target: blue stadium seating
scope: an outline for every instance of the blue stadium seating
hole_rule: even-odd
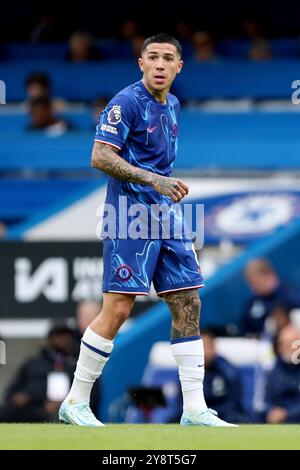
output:
[[[298,38],[277,38],[272,40],[272,54],[274,58],[299,58],[300,56],[300,42]]]
[[[197,63],[191,59],[186,59],[184,68],[184,72],[179,75],[175,83],[175,89],[179,97],[183,100],[218,98],[232,98],[251,97],[259,99],[272,98],[282,98],[289,99],[291,95],[291,83],[300,76],[300,62],[295,59],[275,59],[259,63],[242,60],[231,60],[217,59],[211,63]],[[23,101],[25,95],[24,86],[26,77],[35,70],[42,70],[50,75],[53,85],[53,92],[55,96],[59,96],[72,101],[90,101],[99,95],[111,97],[121,89],[140,78],[140,72],[134,61],[118,60],[84,64],[72,64],[59,62],[45,61],[27,62],[15,61],[1,64],[1,80],[5,81],[7,88],[7,102]]]
[[[177,369],[171,368],[154,367],[148,364],[145,371],[142,385],[149,387],[157,387],[162,388],[168,384],[168,389],[172,392],[167,394],[165,389],[164,394],[166,403],[166,407],[159,406],[155,407],[148,416],[149,422],[154,423],[166,423],[174,420],[180,415],[181,393]],[[127,422],[136,423],[142,423],[146,421],[144,413],[136,407],[132,405],[129,409],[127,415]]]
[[[238,113],[206,113],[195,111],[183,110],[181,114],[180,130],[179,153],[175,166],[176,169],[203,168],[220,168],[233,169],[238,168],[265,169],[300,168],[300,140],[299,135],[300,113],[276,113],[260,112]],[[24,128],[27,122],[27,117],[23,116],[0,114],[0,170],[10,170],[27,169],[93,171],[90,167],[90,155],[93,143],[94,127],[90,113],[86,111],[81,113],[66,114],[67,118],[77,126],[77,130],[56,138],[47,137],[40,132],[26,132]]]
[[[84,179],[2,179],[0,187],[0,221],[9,225],[12,223],[24,221],[27,217],[31,216],[43,209],[47,208],[67,197],[71,194],[81,189],[88,184]]]
[[[67,52],[68,47],[66,43],[39,43],[35,44],[27,43],[7,43],[4,48],[3,56],[6,62],[20,61],[23,62],[30,62],[38,60],[57,61],[55,62],[63,61],[65,56]]]
[[[5,45],[3,53],[3,57],[6,62],[21,61],[37,61],[47,58],[47,61],[60,62],[64,61],[67,53],[68,47],[67,43],[24,43],[12,42]],[[130,42],[120,41],[113,39],[102,39],[95,42],[96,47],[99,49],[102,59],[107,60],[133,60],[133,52]],[[234,39],[229,38],[217,40],[216,47],[217,56],[234,59],[247,59],[250,47],[250,41],[247,39]],[[300,43],[298,38],[284,37],[272,39],[270,45],[273,57],[278,58],[295,58],[300,56]],[[181,41],[184,59],[192,57],[193,47],[191,41]]]

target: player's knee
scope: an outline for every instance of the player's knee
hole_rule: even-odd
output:
[[[121,325],[122,323],[128,319],[130,315],[130,311],[126,309],[121,309],[114,312],[114,319],[116,323]]]
[[[116,321],[122,323],[129,318],[130,315],[133,307],[133,302],[128,300],[117,300],[114,302],[113,311],[113,315]]]
[[[161,296],[163,297],[170,309],[172,313],[173,310],[178,311],[178,310],[183,312],[192,310],[200,314],[201,306],[201,302],[199,294],[197,289],[190,290],[182,290],[179,294],[175,292],[169,294],[165,294]]]

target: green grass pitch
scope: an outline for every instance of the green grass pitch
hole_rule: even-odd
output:
[[[300,425],[245,425],[235,428],[182,427],[178,425],[118,425],[112,424],[102,428],[89,428],[51,424],[0,424],[0,449],[72,449],[135,450],[139,449],[146,450],[171,450],[234,449],[300,449]]]

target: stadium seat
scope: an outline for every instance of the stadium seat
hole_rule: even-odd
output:
[[[140,423],[147,421],[153,423],[163,423],[174,422],[179,418],[181,399],[181,393],[177,368],[153,367],[149,364],[146,369],[142,383],[145,387],[153,388],[157,387],[161,388],[166,402],[166,406],[157,406],[150,411],[149,414],[145,415],[142,410],[132,405],[129,406],[126,414],[125,422]]]
[[[18,223],[22,222],[29,217],[42,210],[50,207],[69,195],[84,187],[88,183],[83,179],[18,179],[2,179],[0,187],[0,220],[9,226],[13,223]]]
[[[300,143],[298,130],[300,123],[300,113],[243,112],[239,113],[218,113],[183,110],[181,114],[181,137],[178,157],[176,163],[176,169],[206,168],[245,169],[281,169],[300,168]],[[24,113],[0,113],[0,171],[15,170],[27,168],[49,170],[82,170],[91,171],[89,167],[89,160],[95,129],[89,109],[63,113],[67,120],[74,124],[76,129],[59,137],[51,138],[46,136],[41,132],[25,132],[28,119]]]
[[[176,93],[181,100],[203,100],[220,98],[285,99],[290,99],[291,93],[291,84],[300,74],[300,62],[296,59],[275,59],[259,63],[247,61],[240,59],[217,59],[212,63],[195,62],[192,58],[187,58],[185,62],[185,73],[179,75],[175,83]],[[81,64],[39,60],[34,63],[34,70],[39,70],[48,74],[51,78],[54,96],[60,96],[67,100],[91,102],[96,96],[112,96],[130,83],[140,79],[140,72],[134,61],[118,60]],[[7,83],[7,102],[24,101],[24,85],[26,77],[33,71],[32,62],[12,61],[1,64],[1,79]]]

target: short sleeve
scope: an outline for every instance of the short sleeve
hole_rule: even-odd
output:
[[[98,124],[96,128],[96,132],[95,141],[109,144],[121,150],[126,141],[131,129],[132,129],[134,120],[134,111],[130,97],[124,94],[118,94],[111,100],[101,114],[100,113]]]

